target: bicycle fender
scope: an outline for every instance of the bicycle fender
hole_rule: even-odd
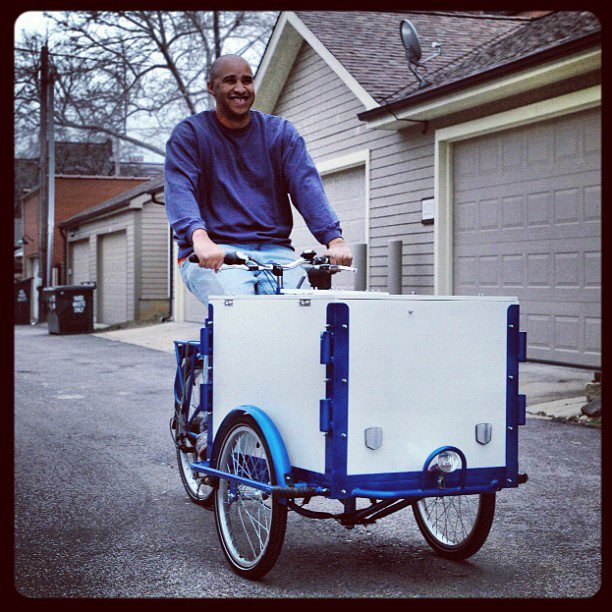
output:
[[[291,486],[291,465],[284,442],[277,428],[271,418],[261,409],[257,407],[249,405],[241,405],[229,412],[220,425],[217,431],[213,445],[213,456],[216,458],[218,454],[218,447],[221,443],[223,436],[218,435],[225,430],[227,425],[233,418],[237,414],[246,414],[252,417],[258,424],[265,438],[269,448],[278,482],[276,484],[280,486]]]

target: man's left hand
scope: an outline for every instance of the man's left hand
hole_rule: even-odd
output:
[[[324,255],[330,257],[330,263],[337,265],[351,266],[353,259],[353,257],[350,249],[342,238],[337,238],[330,241]]]

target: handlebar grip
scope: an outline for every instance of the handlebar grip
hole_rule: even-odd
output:
[[[233,251],[225,254],[223,263],[227,265],[240,265],[245,263],[248,259],[248,257],[242,253],[238,251]],[[189,262],[195,263],[199,263],[199,259],[195,253],[193,253],[188,257]]]
[[[225,265],[238,265],[245,264],[248,259],[246,255],[239,251],[233,251],[225,254],[224,261]]]

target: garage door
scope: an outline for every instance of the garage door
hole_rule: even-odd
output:
[[[344,238],[349,245],[366,242],[365,219],[365,166],[345,170],[324,175],[322,178],[325,192],[330,203],[340,220]],[[311,248],[322,254],[324,247],[317,242],[308,229],[300,214],[294,209],[294,227],[291,238],[297,257],[304,248]],[[343,272],[336,275],[333,280],[333,287],[337,289],[354,289],[354,278],[353,273]]]
[[[98,286],[97,292],[98,296],[98,303],[99,321],[106,324],[118,323],[128,320],[127,301],[127,241],[125,232],[118,232],[104,236],[100,240]]]
[[[89,240],[83,240],[75,242],[71,242],[69,248],[70,273],[69,280],[69,284],[79,284],[91,280],[89,270]]]
[[[521,328],[528,332],[528,359],[597,367],[601,366],[601,249],[601,116],[599,108],[459,143],[454,146],[454,200],[453,277],[455,294],[517,295],[521,305]]]

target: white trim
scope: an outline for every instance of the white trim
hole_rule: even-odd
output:
[[[174,283],[175,291],[173,305],[173,317],[175,322],[185,322],[185,317],[184,311],[185,305],[185,293],[187,289],[183,281],[177,261],[176,257],[173,257],[174,275]]]
[[[361,150],[355,151],[339,157],[324,160],[315,164],[317,169],[321,175],[348,169],[369,163],[370,153],[369,147]]]
[[[366,261],[366,290],[368,290],[370,285],[370,205],[370,148],[365,148],[331,159],[327,159],[316,164],[317,169],[322,176],[357,167],[364,166],[365,180],[365,187],[364,185],[365,197],[364,224],[365,234],[364,238],[367,250]]]
[[[435,215],[434,236],[434,295],[451,295],[453,291],[452,281],[453,277],[453,230],[452,226],[453,212],[453,187],[452,182],[453,156],[452,143],[466,139],[542,121],[596,107],[601,105],[601,86],[597,85],[592,87],[507,111],[438,130],[435,134],[434,177]]]
[[[601,69],[601,49],[584,52],[560,61],[556,60],[537,67],[525,70],[473,87],[448,95],[441,95],[434,99],[422,103],[405,110],[397,110],[394,116],[389,114],[366,121],[369,127],[380,129],[403,129],[407,126],[396,119],[428,120],[473,108],[533,89],[538,89],[556,82],[560,82],[576,76]]]
[[[292,27],[295,31],[327,64],[345,84],[364,106],[367,111],[380,106],[372,97],[299,18],[293,11],[286,11],[281,14],[265,54],[260,64],[255,81],[256,91],[262,91],[261,99],[256,99],[255,107],[264,112],[270,113],[276,104],[299,48],[300,41],[296,41],[288,25]],[[280,82],[274,80],[274,75],[277,71],[280,75]],[[266,95],[265,90],[268,86],[270,82],[271,95]],[[284,52],[283,46],[291,47],[289,53]],[[274,62],[276,54],[280,56]],[[273,72],[270,76],[269,69]]]

